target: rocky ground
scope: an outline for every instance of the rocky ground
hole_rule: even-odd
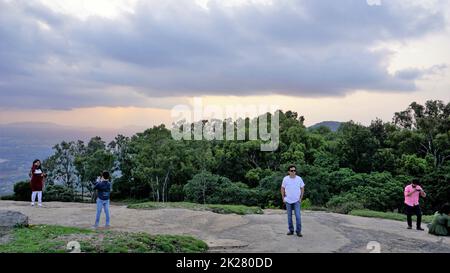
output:
[[[314,211],[302,211],[303,233],[304,237],[286,236],[287,228],[287,220],[284,210],[265,210],[264,215],[246,215],[242,216],[233,214],[226,215],[205,211],[197,211],[181,209],[136,210],[120,205],[111,205],[111,224],[113,230],[137,232],[138,231],[156,234],[170,234],[191,235],[203,240],[208,243],[211,252],[369,252],[373,251],[388,252],[443,252],[450,253],[450,237],[437,237],[429,234],[425,231],[407,230],[406,223],[397,221],[353,216]],[[30,224],[46,224],[81,227],[88,228],[92,226],[95,216],[95,204],[89,204],[53,202],[45,203],[43,208],[31,207],[28,202],[0,201],[0,210],[7,210],[18,211],[28,216]]]

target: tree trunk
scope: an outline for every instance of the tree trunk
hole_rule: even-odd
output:
[[[167,202],[168,192],[168,179],[170,171],[169,170],[166,174],[163,184],[163,191],[162,196],[163,200],[161,201],[166,202]]]
[[[206,183],[204,179],[203,182],[203,204],[206,204]]]

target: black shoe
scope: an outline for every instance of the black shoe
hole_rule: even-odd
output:
[[[408,226],[407,229],[412,229],[412,227],[410,226]]]
[[[304,236],[300,233],[297,233],[298,238],[299,237],[303,237]]]
[[[293,235],[295,233],[293,232],[289,231],[291,232],[289,232],[285,235]]]
[[[418,227],[417,230],[420,231],[424,231],[424,229],[420,227]]]

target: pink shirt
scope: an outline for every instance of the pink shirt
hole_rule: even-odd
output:
[[[404,203],[409,206],[414,206],[419,205],[419,202],[420,192],[416,191],[412,186],[413,185],[407,185],[405,188],[404,193],[405,199]],[[417,185],[416,188],[417,189],[421,189],[421,187]],[[407,195],[411,192],[414,192],[409,196]]]

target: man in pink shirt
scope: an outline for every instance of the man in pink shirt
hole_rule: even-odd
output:
[[[425,230],[421,228],[421,221],[422,215],[421,210],[419,204],[419,196],[426,197],[426,193],[423,190],[418,184],[418,179],[413,179],[412,183],[406,186],[404,191],[406,210],[407,217],[408,229],[412,229],[412,215],[417,215],[417,227],[416,225],[417,230]]]

